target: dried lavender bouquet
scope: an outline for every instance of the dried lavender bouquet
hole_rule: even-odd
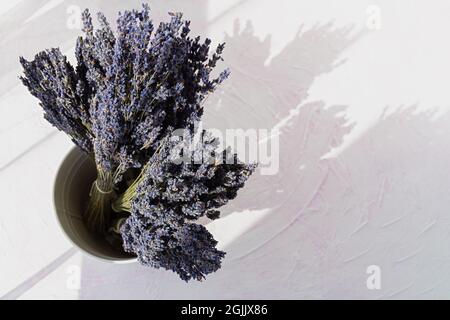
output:
[[[221,44],[210,55],[210,39],[200,42],[200,37],[190,38],[190,22],[182,20],[182,14],[170,14],[170,21],[161,23],[155,28],[150,17],[150,8],[144,4],[142,9],[120,12],[115,34],[103,14],[98,14],[99,28],[95,29],[89,11],[85,10],[82,15],[84,36],[78,38],[75,51],[77,66],[73,67],[57,48],[46,50],[37,54],[32,62],[21,57],[20,61],[24,69],[23,83],[40,102],[45,118],[58,129],[67,133],[76,145],[95,159],[98,177],[92,186],[84,220],[89,229],[106,234],[117,215],[113,210],[130,213],[121,229],[125,250],[136,254],[143,264],[174,270],[185,280],[201,278],[219,267],[223,253],[215,249],[216,242],[203,226],[191,222],[201,216],[218,217],[217,208],[233,197],[254,169],[252,165],[234,164],[217,164],[212,167],[171,167],[167,162],[169,151],[177,146],[172,143],[163,143],[174,129],[185,129],[193,135],[196,122],[200,120],[203,113],[202,101],[230,74],[227,69],[215,77],[210,76],[220,58],[225,44]],[[180,193],[184,198],[178,198],[168,191],[176,185],[186,183],[186,175],[200,178],[189,182],[194,194]],[[130,174],[136,180],[124,189],[124,175]],[[156,184],[165,190],[156,192]],[[172,176],[175,171],[181,176]]]
[[[219,269],[225,253],[214,248],[218,244],[204,226],[193,222],[204,216],[214,220],[219,218],[220,212],[216,210],[235,197],[255,168],[255,164],[248,165],[238,161],[236,156],[228,149],[222,151],[218,150],[218,140],[203,130],[197,142],[189,132],[184,134],[181,140],[165,139],[158,150],[144,167],[140,175],[135,181],[113,204],[114,211],[131,213],[121,228],[124,250],[136,254],[141,264],[157,268],[161,267],[176,272],[182,279],[187,281],[191,279],[202,280],[205,275]]]

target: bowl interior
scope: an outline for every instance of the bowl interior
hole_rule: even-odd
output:
[[[111,261],[123,261],[134,260],[135,257],[115,248],[103,237],[88,230],[83,222],[82,215],[86,208],[91,186],[96,177],[96,169],[94,161],[78,148],[74,148],[65,158],[58,171],[54,187],[54,204],[58,220],[63,230],[70,240],[79,248],[83,251],[95,257]]]

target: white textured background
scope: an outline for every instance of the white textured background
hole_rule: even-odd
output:
[[[288,298],[353,298],[376,299],[417,298],[450,298],[450,92],[449,88],[450,62],[450,3],[446,1],[377,0],[315,1],[284,0],[150,1],[156,21],[166,17],[167,11],[183,11],[192,22],[193,31],[213,38],[214,42],[226,40],[225,64],[231,67],[232,77],[209,101],[205,117],[205,126],[223,128],[281,128],[280,173],[274,176],[254,176],[237,198],[224,209],[224,218],[208,226],[228,253],[222,269],[202,283],[185,283],[169,272],[144,268],[136,264],[116,265],[97,261],[83,255],[71,246],[58,227],[52,207],[52,186],[58,165],[72,146],[67,138],[44,121],[36,101],[18,81],[20,55],[30,58],[41,49],[58,46],[71,57],[79,30],[69,28],[71,6],[88,7],[94,11],[102,10],[112,21],[118,10],[139,6],[140,1],[117,1],[11,0],[0,6],[0,298],[64,298],[76,299],[115,298],[159,299],[164,298]],[[382,286],[380,290],[368,290],[366,268],[375,264],[381,268]],[[381,12],[381,29],[373,30],[367,22],[374,7]]]

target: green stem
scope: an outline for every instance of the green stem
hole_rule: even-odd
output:
[[[145,166],[143,167],[138,176],[122,195],[120,195],[111,205],[113,211],[118,213],[121,212],[126,212],[131,213],[131,205],[134,198],[137,192],[137,188],[139,184],[144,178],[144,173],[146,172],[149,165],[153,166],[157,163],[154,161],[152,161],[160,152],[163,146],[169,138],[168,139],[168,135],[160,144],[153,154],[152,156]]]
[[[119,235],[121,234],[120,230],[123,224],[126,220],[126,218],[117,218],[119,219],[114,219],[110,228],[109,227],[109,231]]]
[[[135,196],[138,184],[142,181],[143,177],[143,172],[145,171],[146,167],[146,165],[141,171],[139,175],[123,194],[121,194],[112,204],[112,210],[118,213],[121,212],[127,212],[131,213],[131,204],[134,197]]]
[[[101,168],[98,168],[97,177],[92,186],[88,204],[84,217],[87,227],[91,230],[101,234],[105,232],[109,223],[111,202],[115,196],[113,188],[114,184],[113,176],[111,172],[102,170]]]

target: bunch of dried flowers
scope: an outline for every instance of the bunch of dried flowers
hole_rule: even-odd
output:
[[[78,37],[75,53],[78,65],[74,68],[57,48],[46,50],[37,54],[32,62],[21,57],[20,61],[24,69],[23,83],[40,102],[45,118],[58,129],[68,134],[76,145],[95,159],[98,177],[93,183],[85,215],[87,228],[106,235],[114,220],[123,222],[119,228],[123,239],[123,250],[136,254],[142,264],[175,271],[184,280],[194,279],[201,280],[205,275],[218,270],[225,253],[216,249],[217,243],[205,227],[194,222],[203,215],[213,219],[218,218],[220,213],[217,209],[235,197],[256,166],[240,163],[229,150],[217,151],[217,140],[202,131],[199,144],[191,144],[192,156],[197,158],[203,154],[214,154],[214,160],[197,164],[187,161],[174,161],[174,155],[180,156],[180,141],[171,138],[174,130],[184,129],[187,133],[184,143],[197,133],[195,123],[199,121],[203,113],[203,101],[230,74],[226,69],[216,77],[210,76],[225,49],[222,43],[210,54],[210,39],[190,38],[190,22],[182,20],[182,14],[171,14],[170,22],[162,22],[155,28],[150,17],[150,9],[146,4],[141,9],[119,13],[116,34],[111,28],[104,15],[98,14],[99,28],[95,30],[89,11],[85,10],[82,16],[84,37]],[[133,181],[124,188],[124,175],[134,172]],[[125,218],[117,220],[117,214],[128,214]]]

